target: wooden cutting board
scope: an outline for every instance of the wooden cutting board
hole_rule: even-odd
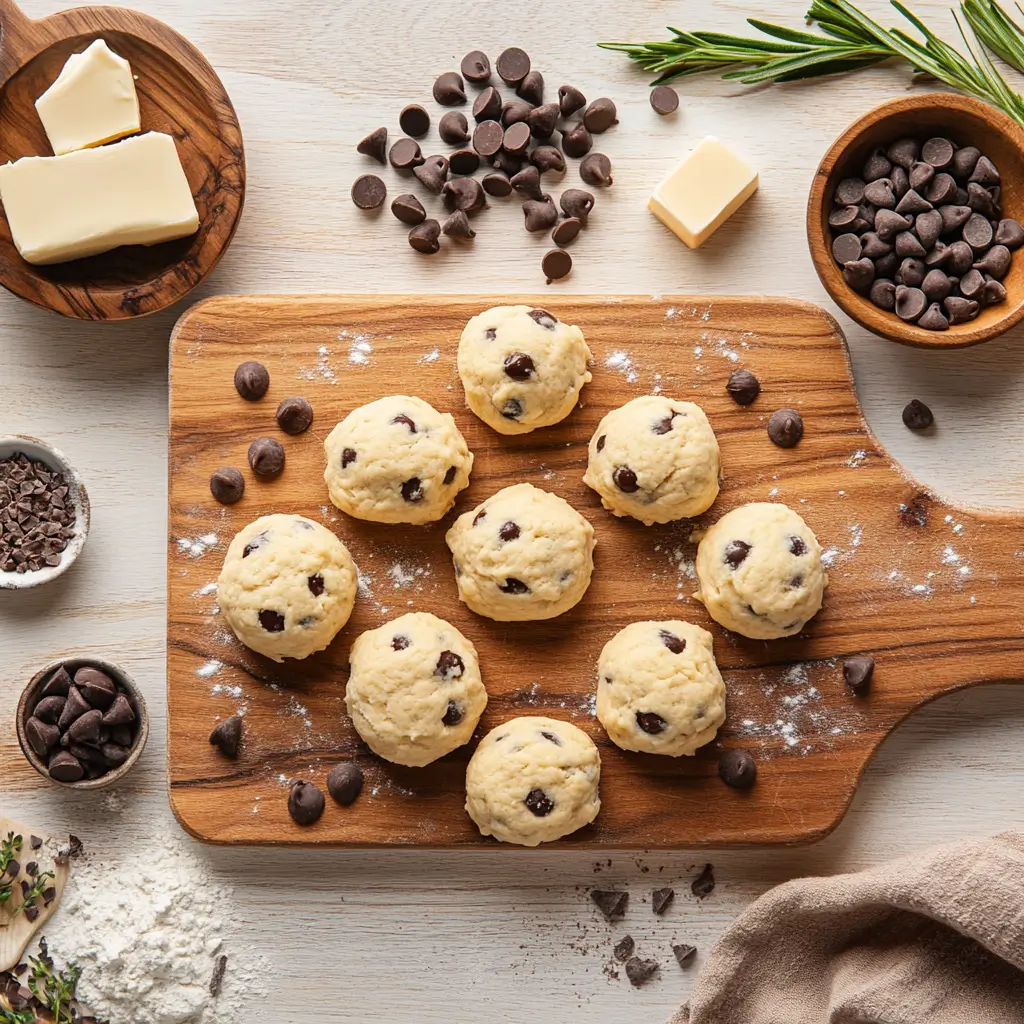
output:
[[[837,825],[874,750],[911,710],[941,694],[973,684],[1019,678],[1024,599],[1024,544],[1021,515],[960,508],[913,482],[882,450],[861,419],[845,342],[834,320],[811,304],[774,298],[412,296],[224,297],[196,305],[177,325],[171,347],[168,584],[169,798],[184,828],[210,842],[425,846],[487,846],[463,811],[466,747],[424,769],[405,768],[377,760],[359,741],[344,711],[347,652],[356,635],[408,610],[428,610],[455,623],[477,646],[490,701],[478,735],[516,714],[546,714],[573,721],[596,739],[602,755],[602,811],[596,822],[563,842],[567,846],[644,848],[814,841]],[[784,501],[802,514],[823,544],[831,578],[824,609],[798,638],[765,643],[724,633],[695,600],[691,524],[648,527],[609,515],[582,481],[588,440],[602,415],[631,398],[656,391],[702,404],[720,440],[725,478],[722,494],[700,526],[749,501]],[[233,533],[257,516],[282,511],[300,513],[326,523],[349,544],[365,581],[352,619],[328,650],[303,662],[277,665],[241,647],[216,611],[215,581]],[[444,533],[453,518],[503,487],[523,480],[556,491],[593,522],[598,536],[594,582],[579,607],[552,622],[504,624],[476,617],[459,602]],[[472,483],[444,522],[425,528],[382,526],[350,520],[331,506],[323,481],[323,437],[352,408],[393,392],[417,395],[454,415],[476,457]],[[711,629],[728,690],[728,720],[717,741],[688,759],[624,753],[610,743],[592,713],[597,653],[614,633],[632,620],[682,617]],[[539,305],[583,329],[595,357],[582,405],[559,426],[512,438],[493,433],[466,410],[454,361],[460,332],[468,317],[492,305],[518,302]],[[330,766],[350,758],[366,770],[365,792],[350,809],[333,804],[313,828],[295,827],[286,811],[287,781],[303,777],[323,786]],[[716,778],[717,758],[728,747],[747,747],[759,761],[759,783],[748,793],[733,792]],[[257,482],[246,465],[247,445],[260,435],[277,436],[288,451],[286,472],[274,483]],[[275,405],[293,393],[309,398],[317,418],[308,434],[290,439],[275,428]],[[789,405],[802,411],[807,434],[795,450],[779,450],[765,436],[769,413]],[[261,403],[245,403],[232,389],[233,370],[246,359],[259,359],[271,370],[271,391]],[[225,761],[207,742],[217,720],[244,709],[247,737],[238,762]],[[238,506],[222,508],[209,496],[208,476],[222,464],[244,468],[249,486]],[[867,699],[853,697],[842,682],[842,658],[864,652],[877,659],[874,690]],[[754,405],[741,409],[724,393],[725,382],[737,366],[753,370],[764,388]]]

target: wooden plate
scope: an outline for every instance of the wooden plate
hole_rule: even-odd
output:
[[[0,218],[0,284],[21,297],[66,316],[89,320],[117,320],[152,314],[183,298],[211,272],[233,238],[244,204],[245,162],[239,121],[221,81],[199,51],[165,24],[140,13],[117,7],[76,8],[38,21],[29,20],[12,0],[0,0],[3,44],[0,48],[0,162],[14,161],[25,156],[53,154],[33,102],[53,83],[69,56],[102,35],[113,50],[130,61],[135,74],[143,128],[173,135],[201,217],[196,235],[150,247],[129,245],[95,257],[40,268],[23,261],[14,245],[6,218]]]
[[[224,297],[201,303],[179,322],[171,346],[168,587],[168,710],[170,798],[178,819],[195,837],[214,842],[497,847],[479,836],[463,809],[466,747],[422,770],[391,765],[372,757],[353,732],[343,705],[348,650],[356,635],[408,610],[428,610],[450,620],[477,645],[490,702],[478,735],[511,716],[535,713],[573,720],[595,738],[602,754],[602,810],[596,822],[561,845],[632,848],[803,842],[821,838],[838,823],[873,752],[907,713],[939,694],[973,684],[1019,678],[1024,582],[1020,514],[960,509],[907,478],[872,438],[857,406],[844,339],[832,318],[810,304],[778,298],[412,296]],[[723,493],[702,524],[749,500],[785,501],[803,515],[826,549],[831,581],[824,610],[797,639],[757,643],[723,632],[695,600],[689,523],[650,528],[611,516],[582,482],[588,440],[602,415],[631,398],[657,390],[702,404],[721,442],[725,478]],[[302,513],[327,524],[348,543],[367,583],[351,620],[326,653],[278,666],[241,647],[216,613],[214,588],[226,546],[237,529],[258,516],[279,511]],[[577,609],[549,623],[502,624],[476,617],[459,602],[444,534],[452,518],[506,485],[525,480],[559,493],[593,522],[598,538],[594,583]],[[470,487],[444,522],[423,529],[383,526],[350,520],[330,506],[323,480],[323,437],[353,406],[404,391],[453,413],[477,459]],[[728,720],[718,740],[690,759],[628,754],[611,745],[592,713],[596,660],[603,643],[631,620],[683,617],[711,629],[728,690]],[[594,354],[594,381],[583,390],[583,405],[559,426],[512,438],[497,435],[467,411],[453,362],[461,329],[471,314],[512,301],[540,305],[583,329]],[[322,785],[332,764],[355,758],[367,771],[366,791],[350,809],[333,804],[312,829],[294,826],[285,810],[288,780],[303,777]],[[261,434],[278,437],[287,449],[287,468],[277,482],[260,484],[247,470],[246,447]],[[759,782],[748,794],[727,789],[717,778],[717,759],[730,747],[748,748],[759,760]],[[807,435],[792,451],[773,447],[764,430],[771,411],[788,405],[802,410]],[[305,394],[318,417],[308,434],[291,439],[277,430],[273,414],[280,399]],[[259,404],[242,402],[231,386],[234,368],[248,358],[267,364],[272,390]],[[238,762],[226,761],[207,742],[215,723],[244,708],[247,737]],[[244,468],[249,486],[239,505],[221,508],[209,496],[209,475],[223,464]],[[854,698],[841,680],[843,657],[871,653],[878,665],[871,697]],[[752,406],[737,407],[723,388],[736,367],[747,367],[761,379],[764,391]]]

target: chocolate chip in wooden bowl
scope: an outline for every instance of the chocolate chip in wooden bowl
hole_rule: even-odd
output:
[[[392,146],[389,152],[389,161],[393,167],[399,170],[409,170],[423,162],[423,157],[418,143],[413,138],[400,138]]]
[[[628,907],[629,895],[628,891],[622,890],[611,890],[591,889],[590,898],[608,921],[613,922],[623,918]]]
[[[901,138],[890,144],[886,151],[887,158],[893,163],[908,169],[918,160],[920,153],[920,145],[916,139],[910,138]]]
[[[386,154],[388,132],[386,127],[379,127],[363,138],[357,145],[357,152],[370,157],[383,165],[387,163]]]
[[[611,163],[609,159],[605,154],[592,152],[587,154],[580,163],[580,177],[587,184],[599,187],[609,187],[613,182]]]
[[[568,156],[579,159],[589,153],[593,145],[593,137],[581,120],[562,130],[562,150]]]
[[[360,767],[354,763],[346,762],[335,766],[328,775],[327,782],[328,792],[335,801],[343,806],[350,806],[359,796],[363,788],[364,776]]]
[[[980,310],[979,303],[962,296],[949,296],[943,302],[943,306],[946,312],[950,325],[954,325],[968,322],[977,316]]]
[[[531,69],[531,61],[529,55],[519,47],[509,47],[502,51],[498,57],[495,66],[500,78],[508,84],[517,85],[524,80]]]
[[[48,763],[48,772],[51,778],[61,783],[71,783],[79,781],[85,776],[85,770],[81,763],[74,755],[67,751],[58,751],[50,759]]]
[[[30,745],[37,755],[41,758],[46,758],[49,754],[59,743],[61,736],[60,730],[55,724],[45,722],[34,716],[29,718],[25,724],[25,732]]]
[[[910,430],[921,431],[930,428],[934,422],[934,416],[929,407],[919,400],[913,398],[904,408],[902,415],[903,422]]]
[[[481,122],[474,131],[472,139],[473,148],[484,158],[490,158],[497,154],[502,147],[504,136],[504,130],[501,124],[495,120],[488,119]]]
[[[422,223],[426,218],[426,212],[420,200],[413,194],[406,193],[397,196],[391,205],[391,210],[395,217],[402,222],[412,226]]]
[[[864,200],[879,208],[893,209],[896,205],[897,201],[892,181],[886,178],[871,181],[864,187]]]
[[[893,165],[882,148],[876,147],[864,163],[861,176],[867,184],[888,178],[891,186],[891,176]]]
[[[627,934],[620,939],[613,948],[613,956],[620,962],[624,962],[632,956],[635,949],[635,941],[631,936]]]
[[[936,169],[930,164],[920,161],[912,165],[908,174],[908,181],[910,189],[920,191],[926,188],[936,175]]]
[[[844,266],[848,263],[861,259],[863,253],[863,244],[860,236],[851,232],[835,236],[832,243],[832,252],[833,256],[839,264]],[[881,245],[885,245],[874,235],[875,240]]]
[[[697,947],[691,944],[673,943],[671,947],[676,960],[680,967],[685,968],[690,967],[695,960],[697,951]]]
[[[453,110],[447,112],[441,117],[438,128],[440,139],[450,145],[461,145],[469,140],[470,136],[467,118],[462,112]]]
[[[776,446],[784,448],[794,448],[804,436],[804,425],[801,415],[796,409],[784,408],[775,411],[770,416],[767,428],[767,432],[770,439]]]
[[[726,389],[731,398],[739,405],[744,406],[752,404],[760,394],[761,386],[757,377],[750,371],[746,369],[738,369],[732,372],[726,385]]]
[[[1002,280],[1006,275],[1011,265],[1012,257],[1010,250],[1002,245],[994,245],[980,260],[972,264],[973,269],[997,280]]]
[[[857,260],[848,262],[844,265],[843,274],[844,281],[855,291],[861,294],[868,292],[875,277],[875,268],[871,259],[864,257]]]
[[[918,287],[907,287],[901,285],[896,288],[895,295],[895,312],[900,319],[909,322],[916,322],[924,312],[927,305],[927,300],[923,292]]]
[[[299,435],[305,432],[312,425],[314,418],[314,413],[309,401],[300,396],[291,396],[283,400],[278,407],[276,414],[276,421],[281,430],[290,435]]]
[[[466,102],[466,97],[463,79],[458,73],[453,71],[443,73],[436,78],[432,90],[432,94],[435,101],[444,106],[456,106]]]
[[[654,959],[642,958],[634,955],[625,962],[625,970],[630,983],[635,987],[641,987],[649,982],[659,971],[659,964]]]
[[[325,798],[323,793],[315,784],[300,780],[292,783],[288,798],[288,811],[293,821],[297,824],[304,827],[315,824],[321,817],[325,808]]]
[[[433,219],[428,219],[411,229],[408,236],[409,245],[415,250],[423,254],[434,254],[440,250],[440,223]]]
[[[117,694],[117,686],[110,676],[101,670],[87,665],[77,670],[74,676],[74,683],[78,691],[91,709],[107,710],[112,704]]]
[[[572,243],[579,234],[582,228],[582,222],[577,218],[566,218],[558,223],[552,231],[551,237],[556,246],[561,248]]]
[[[67,697],[72,684],[72,679],[65,666],[61,665],[52,673],[41,689],[40,693],[41,697],[56,696]]]
[[[869,297],[872,303],[879,308],[890,312],[895,310],[895,296],[896,286],[892,280],[881,278],[873,282],[869,293]]]
[[[237,758],[240,747],[243,733],[243,718],[239,715],[234,715],[220,722],[214,729],[209,738],[210,744],[214,746],[225,756],[232,759]]]
[[[718,774],[721,781],[732,788],[742,790],[751,788],[756,783],[757,771],[756,763],[751,755],[746,750],[729,750],[722,755],[718,763]]]
[[[978,158],[974,169],[969,178],[969,182],[975,183],[987,186],[998,185],[1000,182],[1000,174],[992,162],[985,156],[983,155]]]
[[[572,257],[563,249],[558,248],[547,251],[542,258],[542,270],[548,283],[565,278],[572,271]]]
[[[68,693],[64,708],[58,722],[58,727],[63,734],[75,720],[88,712],[92,707],[84,698],[76,685],[72,685]]]
[[[448,216],[441,227],[443,234],[458,241],[467,241],[473,239],[476,233],[470,224],[467,214],[462,210],[457,209]]]
[[[936,331],[942,331],[947,330],[949,326],[949,322],[938,302],[932,302],[924,313],[917,322],[919,327],[927,330]]]
[[[654,111],[662,117],[673,113],[679,108],[679,96],[675,89],[666,85],[658,85],[651,89],[649,96],[649,102]]]
[[[706,863],[700,874],[691,884],[691,891],[693,895],[701,899],[705,898],[713,892],[715,887],[715,882],[712,864]]]
[[[245,480],[242,474],[236,467],[221,467],[212,474],[210,480],[210,490],[213,497],[222,504],[229,505],[237,503],[244,496],[245,486]]]
[[[864,191],[866,184],[861,178],[845,178],[838,183],[834,196],[835,203],[842,206],[851,205],[860,205],[864,200]]]
[[[938,170],[944,170],[953,162],[954,146],[950,140],[942,137],[936,137],[928,140],[921,146],[921,160],[933,166]]]
[[[251,468],[256,475],[263,479],[273,479],[279,476],[284,470],[286,458],[283,446],[275,439],[267,437],[262,437],[253,441],[248,450],[248,460]]]
[[[674,889],[665,887],[653,891],[651,897],[651,905],[654,914],[659,916],[665,913],[674,900],[675,896]]]
[[[995,229],[994,238],[995,244],[1004,246],[1012,252],[1024,246],[1024,227],[1017,220],[1010,218],[1003,218]]]
[[[234,385],[239,395],[247,401],[253,402],[258,401],[266,395],[270,384],[270,376],[266,366],[256,361],[245,361],[237,367],[234,374]]]
[[[428,113],[422,106],[415,104],[409,104],[402,109],[399,115],[399,124],[402,131],[412,139],[420,138],[426,135],[430,127],[430,117]]]
[[[873,677],[875,665],[873,657],[868,656],[854,656],[843,660],[843,675],[845,683],[856,696],[864,696],[869,692]]]
[[[542,73],[532,68],[523,78],[516,87],[516,92],[518,96],[535,107],[540,106],[543,102],[544,82]]]

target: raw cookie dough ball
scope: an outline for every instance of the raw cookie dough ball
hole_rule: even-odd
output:
[[[360,519],[384,523],[426,524],[440,519],[452,508],[458,493],[468,485],[474,459],[451,414],[441,414],[428,403],[416,397],[389,396],[356,409],[334,428],[325,443],[327,466],[324,476],[333,503],[345,513]]]
[[[700,589],[697,595],[713,618],[724,627],[752,639],[772,639],[797,634],[820,609],[828,578],[822,567],[820,546],[815,535],[796,512],[781,503],[751,503],[727,513],[706,533],[698,548],[696,567]]]
[[[607,414],[601,421],[589,445],[589,460],[584,482],[601,496],[603,506],[618,516],[632,516],[647,525],[664,523],[701,514],[710,507],[719,493],[720,455],[717,441],[707,417],[698,405],[661,396],[642,396]]]
[[[600,809],[599,787],[600,755],[591,738],[571,723],[543,717],[518,717],[495,728],[481,741],[469,763],[466,778],[467,793],[466,810],[483,835],[491,835],[499,840],[531,847],[561,838],[594,821]]]
[[[713,739],[725,719],[725,685],[714,658],[711,633],[695,625],[678,620],[637,622],[624,628],[606,644],[599,658],[596,714],[613,742],[622,749],[674,756],[689,755]]]
[[[542,620],[555,617],[577,605],[588,588],[593,570],[594,530],[589,522],[560,497],[525,483],[502,489],[475,509],[460,516],[445,537],[453,556],[460,598],[476,613],[500,621]]]
[[[357,571],[348,549],[332,532],[316,522],[295,514],[275,514],[258,519],[242,529],[230,543],[218,582],[218,602],[231,628],[244,645],[280,663],[284,658],[302,659],[327,647],[352,614],[357,588]]]
[[[353,645],[350,657],[351,670],[346,692],[346,704],[358,734],[375,753],[392,762],[410,766],[424,766],[468,742],[488,702],[474,646],[451,624],[427,612],[408,613],[360,635]]]
[[[458,368],[470,409],[488,425],[503,434],[521,434],[562,421],[575,407],[582,387],[593,378],[586,366],[591,354],[580,328],[562,323],[545,310],[519,305],[492,308],[470,319],[462,333],[458,353]]]

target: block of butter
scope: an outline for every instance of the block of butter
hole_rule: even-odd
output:
[[[690,248],[699,248],[758,188],[758,172],[714,137],[707,137],[657,186],[648,204],[649,210]]]
[[[138,132],[141,128],[139,105],[133,76],[129,62],[110,50],[104,39],[97,39],[83,52],[74,54],[69,58],[55,82],[36,100],[36,108],[54,152],[58,155],[103,144]]]
[[[59,263],[95,255],[123,245],[150,245],[191,235],[198,229],[199,215],[172,136],[151,132],[107,146],[51,157],[27,157],[0,167],[0,195],[15,244],[25,261],[39,265]]]

